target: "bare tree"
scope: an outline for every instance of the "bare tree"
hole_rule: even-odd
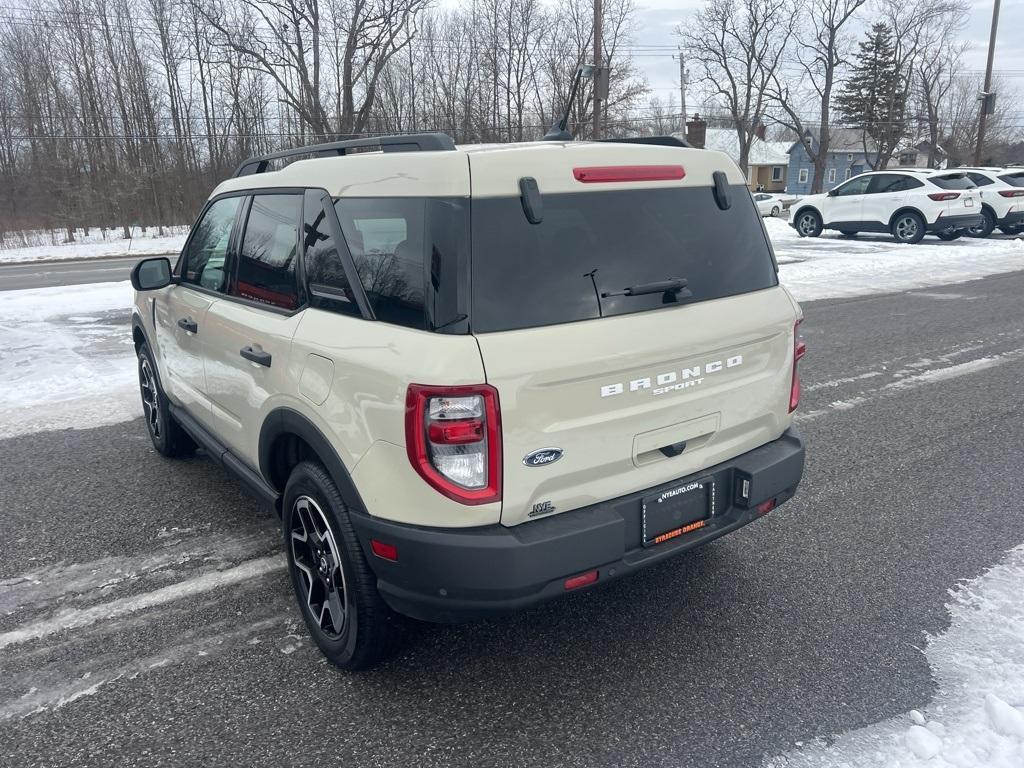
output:
[[[831,111],[833,93],[838,81],[837,74],[852,45],[847,30],[856,13],[868,0],[793,0],[788,13],[797,21],[788,42],[787,62],[793,66],[785,71],[781,67],[772,72],[767,89],[769,96],[781,109],[780,121],[800,137],[807,135],[814,123],[807,115],[807,104],[813,103],[817,116],[817,140],[804,143],[814,167],[812,192],[820,192],[823,187],[826,162],[830,145]]]
[[[711,0],[698,14],[693,24],[681,25],[676,29],[683,41],[688,61],[698,66],[699,80],[709,92],[712,99],[723,103],[738,138],[738,163],[745,175],[748,171],[749,152],[757,131],[764,118],[768,102],[767,90],[781,63],[794,18],[789,12],[787,0]]]

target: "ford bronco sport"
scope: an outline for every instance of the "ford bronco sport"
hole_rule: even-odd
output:
[[[790,420],[799,400],[800,308],[779,282],[771,245],[740,171],[722,153],[686,148],[680,141],[558,142],[456,147],[446,135],[424,134],[322,145],[248,160],[212,193],[173,269],[166,258],[146,259],[134,269],[133,330],[145,416],[154,447],[164,456],[183,456],[200,447],[280,513],[290,577],[310,633],[330,661],[352,670],[378,661],[396,632],[396,613],[428,621],[457,622],[517,609],[608,582],[734,531],[791,498],[801,478],[805,449]]]

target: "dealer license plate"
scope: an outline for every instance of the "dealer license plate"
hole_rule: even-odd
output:
[[[691,481],[642,499],[643,530],[643,546],[648,547],[668,541],[684,534],[704,527],[710,515],[713,490],[713,481],[710,477],[697,481]]]

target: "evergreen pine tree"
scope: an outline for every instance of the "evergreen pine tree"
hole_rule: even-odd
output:
[[[877,23],[872,26],[866,40],[859,43],[859,55],[851,67],[850,73],[835,101],[835,107],[847,124],[874,140],[875,147],[867,146],[867,152],[876,154],[875,167],[889,158],[906,131],[906,84],[898,60],[891,27],[884,23]]]

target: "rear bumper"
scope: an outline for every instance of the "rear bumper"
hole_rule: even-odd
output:
[[[1013,226],[1024,225],[1024,210],[1019,211],[1014,211],[997,220],[997,226]]]
[[[978,226],[983,222],[983,217],[979,209],[978,213],[947,216],[942,216],[937,219],[935,223],[927,225],[927,231],[931,233],[942,232],[953,230],[963,230]]]
[[[773,498],[777,506],[793,496],[802,476],[805,449],[798,433],[791,428],[776,440],[698,474],[595,505],[511,527],[498,525],[467,529],[440,529],[406,525],[358,514],[351,515],[357,535],[378,580],[378,586],[385,601],[398,612],[422,620],[451,623],[471,620],[522,608],[564,595],[564,579],[597,568],[601,585],[720,537],[760,517],[756,506]],[[641,499],[689,480],[714,477],[714,514],[703,528],[649,548],[642,547]],[[398,562],[391,562],[371,554],[370,538],[397,546]]]

